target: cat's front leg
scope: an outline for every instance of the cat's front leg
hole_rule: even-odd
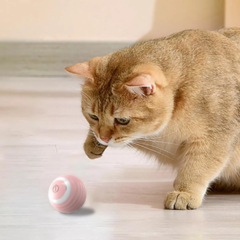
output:
[[[194,142],[188,143],[184,146],[184,150],[182,153],[183,158],[181,159],[178,174],[174,182],[174,192],[169,193],[164,203],[166,209],[175,209],[179,210],[194,209],[198,208],[202,203],[203,198],[206,192],[210,182],[214,180],[218,176],[225,165],[229,158],[229,154],[225,149],[229,149],[225,144],[225,146],[207,143],[203,141],[198,141]]]
[[[100,158],[107,147],[99,143],[93,135],[89,133],[87,139],[85,141],[84,146],[84,150],[87,156],[91,159]]]

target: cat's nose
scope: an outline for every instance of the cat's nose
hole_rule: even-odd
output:
[[[107,143],[109,142],[110,138],[106,137],[100,137],[101,140]]]

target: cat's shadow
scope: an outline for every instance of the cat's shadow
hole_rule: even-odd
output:
[[[146,182],[140,181],[142,182],[103,182],[99,183],[99,184],[95,190],[94,195],[94,200],[99,203],[118,204],[131,204],[146,205],[158,209],[164,209],[163,203],[166,196],[168,192],[172,191],[172,182]]]
[[[115,204],[129,204],[149,206],[156,209],[164,209],[164,200],[169,192],[173,191],[173,181],[169,181],[153,182],[148,181],[146,182],[142,181],[140,182],[102,182],[97,185],[93,196],[95,201],[100,203]],[[238,193],[234,193],[222,191],[208,191],[206,196],[213,196],[235,194],[240,194]]]

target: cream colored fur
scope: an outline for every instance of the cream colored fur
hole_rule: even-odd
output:
[[[197,30],[184,31],[164,38],[142,42],[130,47],[102,57],[95,58],[89,62],[82,63],[66,68],[69,72],[85,77],[85,82],[82,89],[82,111],[90,125],[90,130],[84,146],[85,151],[89,158],[100,157],[108,146],[122,146],[129,144],[150,156],[154,156],[160,162],[173,166],[177,171],[177,176],[174,182],[174,191],[169,194],[164,202],[166,209],[195,209],[200,206],[208,188],[231,190],[240,190],[240,48],[240,28],[223,29],[216,32]],[[117,120],[122,118],[131,120],[127,125],[120,124]]]

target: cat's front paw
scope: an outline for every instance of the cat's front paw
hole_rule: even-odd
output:
[[[86,140],[84,144],[84,150],[87,156],[91,159],[100,158],[107,147],[99,143],[94,136],[89,136]]]
[[[164,203],[166,209],[179,210],[189,210],[196,209],[200,206],[202,202],[202,198],[200,196],[191,194],[187,192],[174,191],[170,193],[169,193]]]

